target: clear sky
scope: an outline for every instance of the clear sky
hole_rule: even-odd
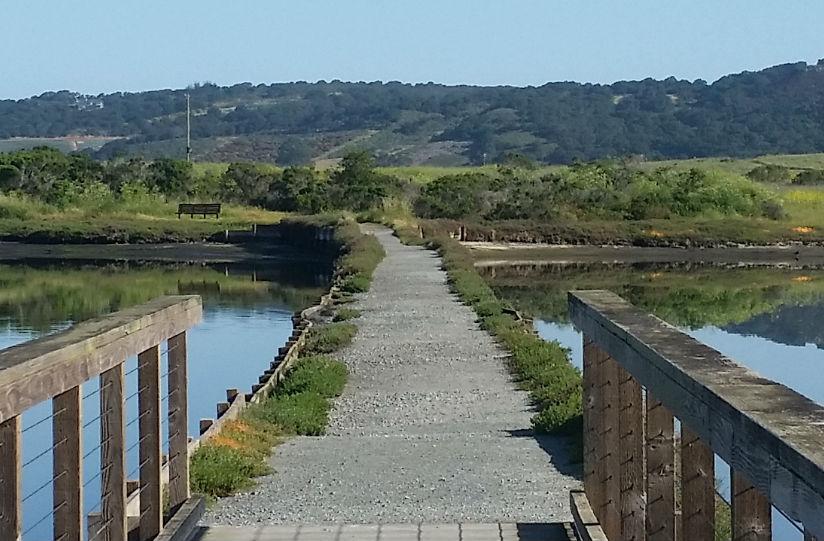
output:
[[[196,81],[216,83],[343,80],[461,83],[485,85],[537,85],[549,81],[611,82],[624,79],[676,77],[712,81],[725,74],[803,60],[812,63],[824,55],[824,0],[276,0],[3,0],[0,39],[0,98],[19,98],[61,88],[90,93],[184,87]]]

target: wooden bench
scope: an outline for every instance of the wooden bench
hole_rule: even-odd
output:
[[[202,215],[204,219],[209,215],[213,215],[218,219],[221,211],[221,203],[193,204],[188,204],[180,203],[177,212],[179,220],[183,214],[189,214],[192,219],[196,215]]]

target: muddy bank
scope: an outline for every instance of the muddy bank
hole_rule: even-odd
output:
[[[525,265],[545,263],[583,263],[592,262],[615,263],[653,263],[682,262],[757,265],[824,266],[824,247],[816,246],[775,246],[720,248],[685,248],[618,246],[555,246],[544,244],[495,243],[485,242],[467,242],[463,243],[470,248],[477,260],[476,266],[483,267],[506,265]]]
[[[197,243],[153,244],[69,244],[65,245],[45,244],[31,244],[11,242],[0,242],[0,261],[14,261],[59,259],[74,260],[133,260],[167,262],[183,262],[232,263],[246,261],[275,260],[288,259],[292,261],[324,259],[329,258],[328,251],[320,247],[312,247],[302,249],[282,244],[232,244],[201,242]]]

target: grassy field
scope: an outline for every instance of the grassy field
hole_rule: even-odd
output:
[[[715,170],[743,175],[761,165],[778,165],[786,167],[795,172],[807,169],[817,169],[824,170],[824,152],[814,154],[786,155],[769,155],[746,159],[718,158],[697,158],[691,159],[639,162],[634,166],[643,169],[653,169],[661,167],[673,167],[681,169],[697,168]]]
[[[45,137],[41,138],[17,137],[6,139],[0,139],[0,152],[11,152],[26,149],[30,149],[39,146],[47,146],[59,149],[64,152],[71,152],[88,149],[97,150],[107,143],[120,138],[116,137],[90,136],[67,136],[65,137]]]
[[[63,209],[24,197],[0,195],[0,239],[13,240],[31,240],[61,242],[75,242],[82,240],[93,242],[147,242],[198,241],[228,229],[248,229],[252,223],[269,224],[278,222],[287,214],[250,207],[227,204],[223,206],[220,218],[177,218],[177,203],[155,200],[133,203],[108,203],[104,205],[85,205]]]

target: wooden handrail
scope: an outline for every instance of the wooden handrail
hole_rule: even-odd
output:
[[[809,535],[824,539],[824,407],[782,385],[762,377],[608,291],[576,291],[569,294],[569,317],[584,336],[585,351],[584,368],[585,489],[609,539],[620,539],[626,524],[626,509],[622,509],[622,502],[640,494],[650,507],[666,502],[672,515],[676,512],[666,493],[673,490],[671,445],[672,415],[681,421],[682,512],[681,531],[684,539],[704,539],[712,525],[713,479],[712,452],[730,464],[733,474],[733,529],[748,528],[752,539],[769,539],[769,503],[804,525]],[[598,475],[604,457],[618,452],[622,480],[628,457],[625,449],[626,425],[638,413],[624,414],[628,405],[612,388],[625,385],[621,372],[645,388],[647,452],[646,485],[628,496],[624,487],[610,489]],[[652,521],[655,528],[671,531],[674,526],[658,508]],[[603,434],[614,430],[621,434],[621,443],[613,450],[603,443]],[[652,539],[650,524],[647,520],[647,539]],[[701,522],[692,519],[697,515],[705,514]],[[655,490],[654,502],[648,497]],[[628,395],[630,403],[638,399]],[[659,405],[665,409],[652,412]],[[657,463],[650,469],[651,459]]]
[[[15,346],[0,351],[0,423],[15,416],[36,404],[55,396],[109,370],[126,359],[189,329],[202,319],[200,296],[167,296],[105,316],[78,324],[64,331]]]
[[[141,541],[153,540],[164,531],[161,468],[162,464],[161,365],[167,364],[168,370],[169,502],[172,509],[182,508],[189,499],[187,377],[186,332],[203,318],[199,296],[169,296],[76,325],[64,331],[0,351],[0,527],[4,538],[19,539],[22,523],[21,414],[31,407],[47,400],[52,400],[53,468],[53,527],[55,540],[83,540],[83,434],[81,385],[94,378],[99,378],[101,510],[96,520],[89,519],[89,537],[117,541],[126,541],[130,527],[126,496],[126,399],[124,395],[124,366],[128,358],[137,355],[138,367],[139,492],[140,496],[137,538]],[[161,363],[161,345],[167,343],[168,363]]]

